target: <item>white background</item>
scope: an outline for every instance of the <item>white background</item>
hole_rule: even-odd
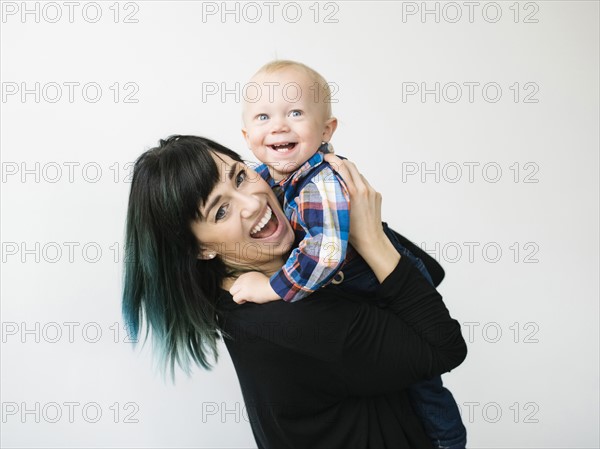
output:
[[[240,135],[240,88],[258,67],[274,58],[299,60],[313,67],[336,86],[333,108],[340,125],[332,141],[337,152],[352,159],[384,197],[384,220],[408,237],[430,250],[447,271],[440,290],[470,345],[466,362],[444,378],[460,405],[472,448],[599,447],[598,298],[599,3],[594,1],[479,2],[471,12],[465,3],[377,2],[273,3],[271,19],[267,3],[227,3],[231,13],[221,17],[222,2],[75,3],[71,19],[66,4],[2,2],[1,44],[2,254],[2,447],[255,447],[234,370],[224,346],[217,366],[211,373],[196,369],[190,379],[179,373],[174,387],[153,371],[150,346],[134,351],[126,341],[120,315],[122,251],[130,162],[169,134],[188,133],[211,137],[253,160]],[[215,84],[220,92],[202,96]],[[420,15],[425,7],[438,13]],[[38,13],[22,14],[23,6]],[[422,87],[432,92],[421,98]],[[417,85],[419,93],[407,95]]]

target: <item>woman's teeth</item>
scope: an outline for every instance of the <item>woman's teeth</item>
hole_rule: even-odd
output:
[[[254,227],[250,234],[252,235],[257,233],[261,230],[263,229],[263,228],[271,218],[272,212],[271,208],[268,205],[265,214],[258,224]]]

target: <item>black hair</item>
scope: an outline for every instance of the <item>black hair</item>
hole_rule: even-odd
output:
[[[138,338],[141,324],[146,320],[146,340],[151,327],[153,342],[158,351],[163,369],[169,366],[174,379],[175,361],[189,375],[191,361],[208,370],[217,359],[217,341],[219,337],[215,304],[223,278],[233,274],[220,258],[208,260],[198,259],[200,249],[196,238],[191,229],[191,223],[199,217],[199,206],[204,204],[221,176],[212,154],[226,155],[239,162],[244,162],[237,153],[211,140],[201,137],[185,135],[172,135],[141,155],[135,163],[129,199],[126,224],[124,282],[122,313],[133,340]]]

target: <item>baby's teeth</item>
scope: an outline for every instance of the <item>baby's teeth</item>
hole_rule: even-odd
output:
[[[294,144],[287,142],[289,143],[277,144],[271,145],[272,148],[278,152],[287,152],[291,151],[291,148],[287,146],[293,145]]]

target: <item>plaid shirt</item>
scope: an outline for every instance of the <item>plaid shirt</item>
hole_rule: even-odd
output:
[[[342,179],[323,158],[323,153],[317,152],[293,173],[279,183],[273,180],[266,165],[262,164],[255,169],[269,184],[283,204],[285,215],[289,219],[296,236],[297,247],[293,250],[284,266],[270,278],[270,285],[283,300],[291,302],[301,299],[330,282],[343,264],[347,254],[350,222],[350,209],[349,194]]]

